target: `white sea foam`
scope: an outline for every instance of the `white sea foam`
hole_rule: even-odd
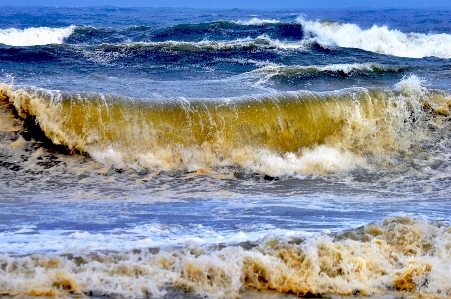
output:
[[[432,56],[443,58],[451,58],[451,35],[447,34],[436,34],[404,33],[395,29],[390,29],[386,26],[380,26],[375,25],[369,29],[362,29],[358,25],[345,23],[309,21],[300,18],[298,20],[303,26],[303,30],[305,35],[314,39],[323,46],[328,47],[335,45],[348,48],[356,48],[381,54],[403,57],[420,58]]]
[[[365,159],[348,151],[335,148],[324,145],[319,145],[312,148],[303,148],[300,156],[293,153],[288,153],[281,157],[267,150],[258,150],[257,153],[244,150],[237,150],[233,153],[237,160],[243,161],[241,166],[246,169],[250,169],[257,172],[267,174],[275,177],[287,175],[293,175],[299,173],[329,173],[344,172],[352,170],[358,167],[366,167]]]
[[[0,30],[0,43],[12,46],[34,46],[38,45],[59,44],[63,43],[64,39],[70,36],[74,32],[75,26],[70,26],[63,28],[56,28],[42,27],[34,28],[34,27],[21,30],[19,29],[12,28]]]

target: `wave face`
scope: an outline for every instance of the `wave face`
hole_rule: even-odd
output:
[[[387,26],[380,27],[375,25],[369,29],[364,30],[355,24],[343,24],[335,22],[324,22],[300,20],[305,35],[314,38],[317,42],[326,47],[336,45],[340,47],[352,48],[356,48],[381,54],[403,57],[420,58],[432,56],[442,58],[451,58],[451,34],[431,34],[411,33],[407,34],[394,29],[390,30]]]
[[[407,150],[410,144],[416,140],[415,136],[423,136],[422,125],[426,116],[423,106],[448,109],[449,96],[433,93],[422,87],[417,78],[413,77],[399,83],[399,90],[371,90],[360,88],[328,93],[294,92],[234,99],[200,100],[171,99],[165,100],[137,100],[97,94],[61,93],[35,89],[15,89],[3,84],[2,91],[23,118],[34,117],[47,136],[56,144],[62,144],[72,149],[87,153],[99,162],[120,167],[130,166],[171,170],[196,171],[202,169],[217,169],[223,167],[238,166],[246,170],[275,176],[317,172],[334,172],[348,170],[355,166],[364,164],[363,153],[379,155],[392,151]]]
[[[21,30],[13,28],[0,30],[0,40],[2,44],[13,46],[33,46],[55,44],[62,44],[65,38],[67,38],[74,32],[75,26],[70,26],[65,28],[51,28],[47,27],[29,28]]]

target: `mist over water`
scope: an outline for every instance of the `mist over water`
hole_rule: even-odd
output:
[[[382,11],[213,11],[162,9],[93,8],[7,8],[0,13],[4,22],[0,27],[0,292],[6,296],[156,298],[282,298],[286,296],[353,296],[446,298],[451,296],[450,216],[451,140],[449,112],[451,101],[449,68],[451,29],[447,11],[390,10]]]

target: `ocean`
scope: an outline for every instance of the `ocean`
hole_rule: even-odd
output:
[[[363,8],[340,10],[211,10],[156,8],[77,7],[1,7],[0,34],[0,294],[7,297],[111,298],[282,298],[311,297],[342,298],[366,296],[377,298],[451,298],[451,19],[449,10],[371,10]]]

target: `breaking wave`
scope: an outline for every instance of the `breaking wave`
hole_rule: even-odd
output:
[[[64,93],[33,88],[17,88],[3,84],[1,90],[3,101],[12,103],[22,118],[32,117],[51,141],[65,146],[69,149],[87,153],[97,161],[120,168],[127,167],[190,171],[209,171],[226,167],[238,167],[247,171],[274,176],[293,175],[297,173],[330,173],[346,171],[365,165],[365,154],[384,155],[392,152],[408,150],[411,143],[424,137],[423,126],[429,109],[442,114],[448,114],[451,103],[449,95],[427,90],[417,77],[409,77],[398,84],[394,90],[356,88],[324,93],[302,91],[281,93],[231,99],[205,99],[189,100],[181,98],[161,100],[141,100],[101,94],[75,93]]]
[[[71,44],[93,44],[112,47],[158,47],[171,49],[178,48],[189,50],[202,49],[224,49],[253,47],[266,49],[271,48],[283,50],[307,50],[316,45],[327,49],[335,46],[347,48],[355,48],[386,55],[416,58],[428,57],[451,58],[451,35],[443,33],[439,34],[405,33],[395,29],[390,29],[386,26],[380,27],[376,25],[369,29],[361,29],[359,25],[326,21],[309,21],[299,18],[297,22],[285,23],[272,19],[251,18],[245,21],[220,21],[198,24],[181,24],[159,30],[144,26],[135,26],[123,29],[105,28],[96,28],[91,26],[56,28],[43,27],[20,29],[13,28],[0,30],[0,39],[3,44],[11,46],[32,46],[54,44],[63,44],[66,40]],[[245,29],[253,26],[255,30]]]
[[[32,46],[54,44],[62,44],[65,38],[68,38],[74,31],[76,27],[74,26],[71,26],[63,28],[51,28],[47,27],[29,28],[21,30],[13,28],[0,30],[0,39],[1,43],[11,46]]]
[[[305,38],[312,38],[325,47],[335,46],[350,48],[356,48],[381,54],[403,57],[420,58],[432,56],[442,58],[451,58],[451,35],[443,33],[439,34],[404,33],[394,29],[390,29],[386,26],[379,27],[375,25],[371,28],[366,30],[361,28],[355,24],[332,22],[307,21],[299,18],[299,20],[303,27]]]

